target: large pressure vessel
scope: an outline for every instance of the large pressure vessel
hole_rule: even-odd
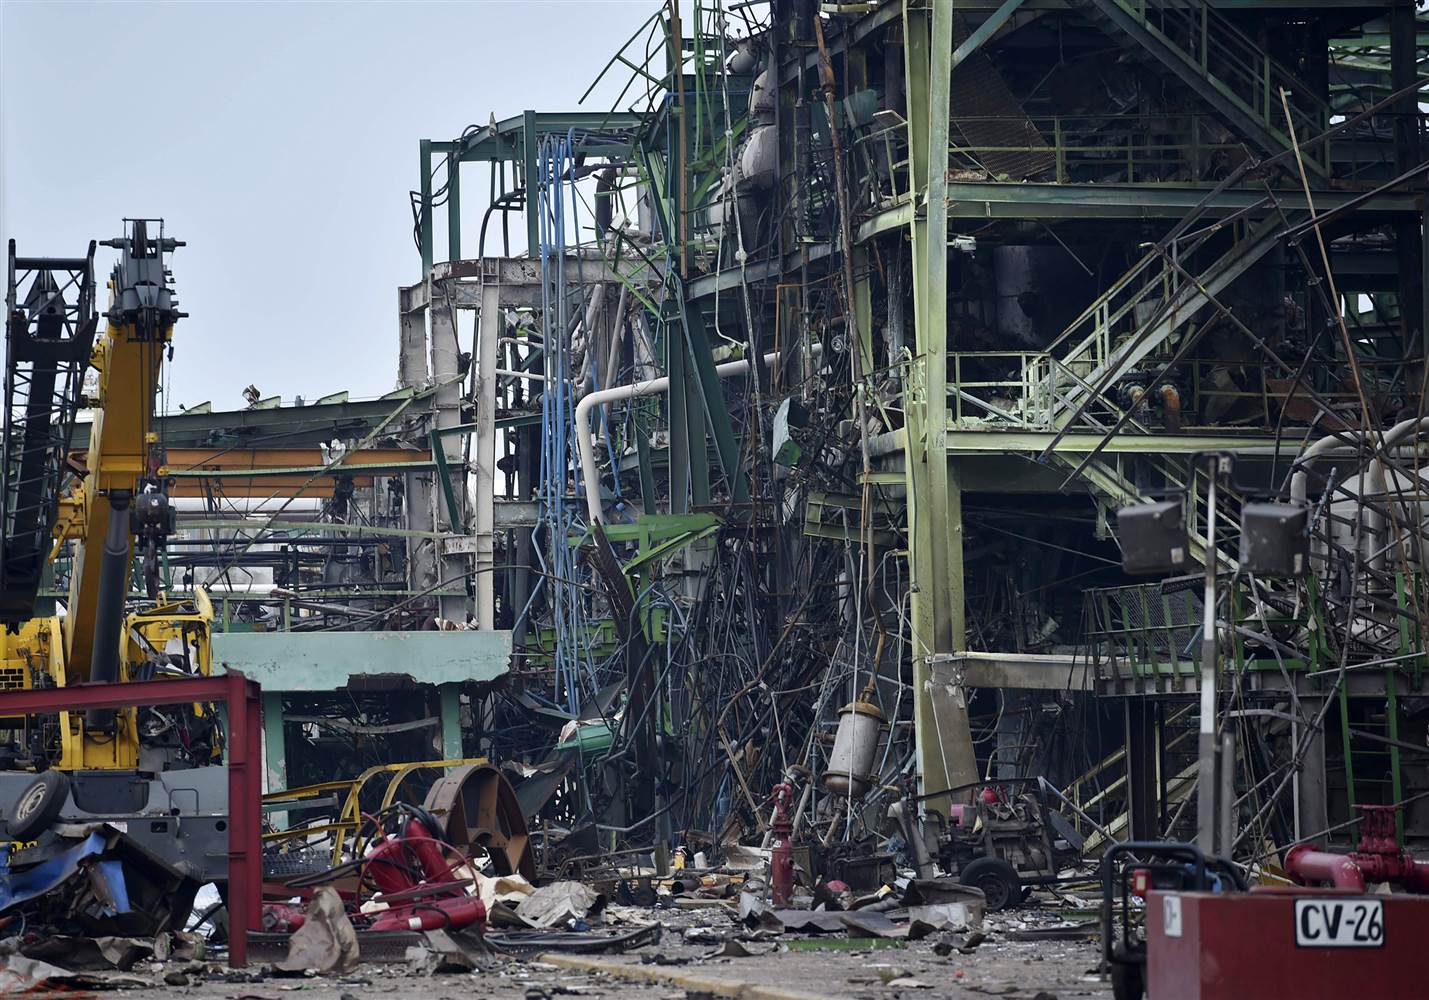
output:
[[[877,706],[865,700],[857,700],[840,709],[840,719],[824,780],[825,788],[831,793],[852,798],[862,798],[873,778],[872,771],[885,718]]]

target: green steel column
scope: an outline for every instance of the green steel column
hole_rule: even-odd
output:
[[[527,229],[527,257],[539,257],[540,235],[539,222],[538,141],[535,110],[525,110],[523,114],[522,146],[523,160],[523,177],[525,188],[525,210]]]
[[[683,368],[686,427],[686,434],[691,502],[694,507],[703,507],[711,502],[711,481],[709,457],[708,425],[706,415],[706,409],[702,404],[703,391],[697,370],[690,355],[686,354]]]
[[[460,160],[457,154],[448,152],[447,160],[448,196],[447,194],[448,261],[457,261],[461,259],[461,229],[459,189],[460,183]]]
[[[420,199],[420,246],[423,274],[424,278],[431,273],[434,260],[431,173],[431,140],[421,140],[419,144],[420,148],[420,173],[419,177]]]
[[[688,414],[689,404],[686,389],[686,354],[677,323],[667,314],[663,326],[666,369],[669,380],[669,442],[667,456],[670,486],[669,514],[689,513],[689,499],[691,460],[691,443]]]
[[[441,712],[441,733],[443,748],[443,755],[448,759],[459,759],[463,757],[462,736],[460,721],[460,685],[456,683],[446,683],[438,686]]]
[[[867,250],[861,247],[852,250],[856,278],[853,293],[853,302],[857,340],[861,351],[861,371],[866,374],[875,371],[872,342],[872,271]]]
[[[283,697],[281,692],[265,690],[262,695],[262,710],[264,734],[265,790],[271,792],[285,790],[287,785],[285,735],[283,715]],[[279,828],[286,828],[286,812],[271,815],[272,822]]]
[[[635,439],[639,468],[642,508],[644,515],[654,515],[658,513],[658,500],[650,451],[649,435],[645,425],[651,418],[642,406],[634,423],[633,435]]]
[[[748,485],[742,470],[739,445],[735,437],[701,310],[685,298],[683,312],[685,340],[688,346],[692,368],[687,370],[693,377],[691,385],[701,401],[701,416],[705,418],[701,430],[713,432],[717,455],[729,488],[736,502],[749,499]],[[697,449],[696,458],[701,466],[707,466],[707,446],[703,432],[696,437],[692,421],[691,442]],[[757,367],[758,359],[752,359],[751,366]]]
[[[932,9],[904,0],[905,46],[912,193],[917,210],[912,224],[916,357],[906,386],[908,503],[915,710],[915,748],[924,790],[934,792],[978,779],[965,702],[947,685],[933,685],[929,656],[957,652],[964,647],[961,498],[960,478],[947,457],[947,176],[953,12],[951,3],[934,3]],[[930,801],[931,808],[945,807],[947,799]]]

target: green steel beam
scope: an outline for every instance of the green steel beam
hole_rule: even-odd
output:
[[[1234,451],[1241,454],[1275,454],[1276,446],[1274,438],[1212,434],[1192,434],[1172,435],[1120,433],[1107,440],[1104,434],[1088,433],[1067,433],[1057,442],[1056,453],[1082,453],[1097,450],[1112,453],[1176,453],[1189,454],[1204,451]],[[1037,452],[1039,441],[1043,449],[1055,439],[1054,432],[982,429],[974,431],[948,430],[945,441],[948,454]],[[1280,453],[1285,455],[1285,444],[1281,442]]]
[[[518,413],[511,415],[497,418],[496,425],[497,429],[540,425],[544,421],[541,413]]]
[[[562,135],[570,131],[595,131],[604,134],[636,129],[644,122],[643,115],[625,112],[541,112],[528,111],[474,131],[460,139],[434,145],[454,152],[462,161],[499,159],[512,160],[521,154],[527,129],[536,135],[551,134]],[[603,151],[630,153],[630,143],[614,143],[600,138],[597,143]],[[582,151],[591,153],[594,146],[581,146]]]
[[[281,692],[264,689],[262,693],[262,710],[263,714],[265,774],[266,780],[264,791],[269,793],[287,789],[286,747],[283,711],[283,698]]]
[[[992,182],[950,182],[947,186],[947,207],[950,218],[983,220],[996,219],[1048,220],[1053,219],[1180,219],[1203,202],[1210,187],[1170,185],[998,183]],[[911,224],[915,213],[911,202],[905,197],[862,223],[856,234],[859,241]],[[1213,217],[1233,214],[1267,201],[1264,192],[1246,189],[1230,189],[1209,202],[1207,214]],[[1416,196],[1405,194],[1385,194],[1358,205],[1356,211],[1387,214],[1411,214],[1419,211]],[[1322,213],[1335,210],[1359,195],[1354,192],[1315,192],[1315,208]],[[1308,210],[1303,192],[1277,191],[1276,198],[1287,213]],[[1275,210],[1267,204],[1266,215]]]
[[[434,428],[430,433],[430,445],[434,463],[442,489],[449,516],[449,522],[453,527],[462,524],[449,467],[441,441],[445,432]],[[452,428],[447,431],[457,430],[460,428]]]
[[[749,498],[748,486],[740,460],[739,444],[735,436],[706,331],[703,313],[687,297],[682,296],[685,339],[689,350],[707,428],[714,436],[718,458],[734,500],[739,503]],[[691,437],[693,441],[704,439]]]
[[[680,514],[689,513],[690,478],[693,454],[688,415],[689,403],[686,388],[686,351],[676,321],[672,318],[673,300],[673,295],[667,301],[663,326],[666,367],[669,383],[669,428],[670,440],[667,457],[670,485],[670,513]]]
[[[407,676],[419,683],[445,684],[467,681],[488,682],[506,674],[512,645],[510,631],[453,631],[218,632],[212,640],[215,671],[239,671],[260,683],[265,692],[300,691],[329,691],[345,687],[353,676]]]
[[[700,401],[703,395],[698,374],[694,367],[689,352],[684,352],[683,372],[686,440],[689,451],[689,481],[691,501],[696,508],[710,504],[712,498],[709,456],[708,427],[705,408]]]
[[[648,517],[658,513],[658,501],[654,478],[649,436],[639,425],[641,414],[637,411],[634,438],[635,436],[643,513]]]
[[[212,470],[208,469],[168,470],[167,476],[184,479],[243,479],[328,473],[332,475],[424,471],[444,468],[444,462],[435,459],[407,462],[342,464],[336,466],[322,465]]]
[[[342,437],[360,437],[390,415],[397,406],[414,397],[418,400],[431,395],[433,390],[401,390],[377,399],[352,402],[346,401],[274,408],[228,411],[192,410],[157,417],[157,433],[168,448],[199,448],[213,445],[215,449],[253,446],[290,447],[315,446],[330,441],[334,435]],[[76,451],[87,449],[91,429],[88,421],[76,425],[71,446]]]
[[[249,531],[256,530],[280,532],[290,535],[314,534],[318,535],[339,534],[356,537],[383,538],[410,538],[439,539],[451,537],[449,533],[342,523],[290,521],[264,519],[260,522],[237,519],[210,519],[201,514],[180,513],[178,521],[181,528],[189,530],[222,530]]]
[[[477,430],[477,424],[455,424],[451,427],[432,427],[432,459],[436,464],[437,476],[442,482],[442,494],[446,498],[447,516],[452,524],[461,524],[462,520],[456,506],[456,492],[452,488],[452,468],[447,464],[446,453],[442,446],[442,437],[449,437],[453,434],[469,434]]]
[[[1022,5],[1025,0],[1006,0],[993,12],[951,54],[950,71],[955,69],[968,57],[979,50],[1007,21]]]
[[[438,689],[440,705],[441,735],[444,757],[449,760],[463,759],[462,744],[462,731],[460,721],[460,697],[461,689],[458,683],[449,682],[439,685]]]

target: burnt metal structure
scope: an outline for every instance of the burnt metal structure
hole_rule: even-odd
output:
[[[93,264],[94,242],[81,258],[40,258],[16,256],[15,240],[8,241],[4,426],[5,456],[0,471],[0,520],[3,529],[3,553],[0,557],[0,620],[12,627],[32,617],[49,556],[59,496],[97,326]]]
[[[228,715],[223,769],[227,779],[227,908],[229,916],[228,963],[234,967],[244,967],[248,960],[248,932],[259,930],[262,889],[260,828],[262,707],[260,687],[240,673],[234,672],[219,676],[77,685],[63,688],[0,691],[0,717],[15,717],[63,712],[110,711],[123,708],[172,705],[178,700],[223,705]]]
[[[1191,839],[1244,862],[1300,841],[1353,842],[1354,802],[1400,805],[1395,836],[1408,848],[1429,838],[1422,620],[1426,337],[1424,195],[1429,162],[1417,75],[1429,35],[1411,4],[988,0],[837,5],[776,0],[764,5],[662,5],[604,69],[630,79],[611,112],[525,113],[423,145],[413,208],[422,279],[401,294],[404,385],[455,386],[437,426],[470,426],[476,536],[471,550],[490,572],[480,625],[513,630],[512,688],[492,702],[487,752],[539,764],[546,808],[611,840],[667,845],[770,831],[771,810],[756,789],[794,785],[793,827],[830,845],[879,844],[906,776],[924,818],[947,817],[967,788],[1039,775],[1059,789],[1089,852],[1118,839]],[[1185,545],[1170,580],[1147,582],[1124,574],[1114,512],[1151,503],[1182,507]],[[869,776],[855,795],[822,786],[845,705],[862,698],[879,713]],[[463,259],[460,178],[484,167],[492,186],[475,259]],[[1304,529],[1275,550],[1289,563],[1262,563],[1261,529]],[[444,356],[471,315],[469,360]],[[1241,515],[1257,530],[1241,562]]]

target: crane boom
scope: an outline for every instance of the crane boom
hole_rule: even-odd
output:
[[[76,543],[65,629],[65,683],[118,680],[123,620],[133,554],[132,511],[142,510],[146,486],[156,485],[160,460],[152,430],[163,359],[172,337],[174,321],[181,317],[165,265],[165,255],[183,243],[164,236],[161,220],[154,234],[148,229],[152,220],[128,220],[128,235],[103,243],[121,251],[110,280],[111,299],[105,331],[94,348],[93,362],[98,372],[98,391],[86,462],[86,473],[76,492]]]

